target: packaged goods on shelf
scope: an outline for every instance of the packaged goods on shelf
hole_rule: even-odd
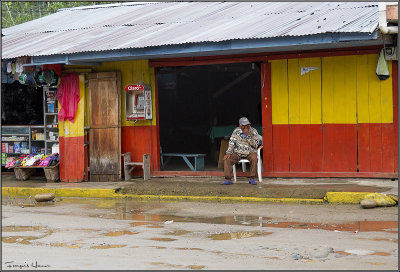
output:
[[[17,153],[21,153],[21,146],[20,142],[15,142],[14,145],[14,152]]]

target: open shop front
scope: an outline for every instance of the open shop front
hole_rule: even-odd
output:
[[[58,115],[57,90],[58,76],[55,70],[59,70],[59,66],[55,67],[31,67],[23,69],[21,64],[21,58],[16,61],[5,61],[2,67],[2,85],[1,89],[2,113],[2,125],[1,129],[2,135],[1,143],[2,165],[2,172],[15,172],[18,179],[27,179],[33,174],[43,175],[43,171],[34,171],[38,168],[46,168],[47,172],[51,172],[52,180],[58,180],[59,149],[58,124]]]
[[[159,138],[161,163],[160,167],[162,171],[222,171],[223,165],[222,158],[227,148],[229,138],[234,130],[238,125],[238,120],[245,115],[262,136],[261,97],[261,68],[259,63],[249,62],[242,63],[228,63],[207,65],[161,67],[157,68],[158,97],[159,112]]]

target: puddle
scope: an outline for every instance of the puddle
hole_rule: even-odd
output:
[[[204,268],[206,266],[199,265],[201,266],[197,265],[188,265],[190,266],[186,266],[186,268],[194,270],[200,270]]]
[[[343,251],[345,252],[356,255],[370,255],[371,253],[375,253],[373,252],[368,250],[356,249],[349,249],[351,250],[347,250]]]
[[[261,226],[262,222],[268,220],[272,219],[268,217],[250,216],[233,216],[211,217],[194,217],[171,215],[145,214],[134,214],[128,213],[121,215],[122,210],[118,213],[110,214],[101,214],[102,218],[111,219],[134,220],[139,222],[136,222],[131,223],[132,226],[137,226],[150,224],[152,222],[157,222],[162,223],[166,222],[171,222],[175,223],[180,222],[198,223],[219,224],[243,225],[256,226]],[[91,216],[97,217],[100,215],[92,215]]]
[[[50,243],[50,246],[56,247],[60,247],[75,248],[80,248],[80,246],[75,244],[69,245],[68,245],[65,243]]]
[[[155,265],[159,265],[175,268],[182,268],[185,266],[179,265],[169,264],[161,262],[152,262],[151,264]]]
[[[373,265],[384,265],[384,263],[376,262],[366,262]]]
[[[320,229],[334,231],[356,231],[361,232],[374,231],[391,232],[397,233],[397,231],[393,231],[390,229],[398,228],[398,221],[358,221],[358,222],[339,224],[327,224],[315,223],[293,222],[271,222],[263,223],[262,226],[265,227],[289,228],[298,229]]]
[[[147,225],[150,223],[146,222],[134,222],[129,224],[134,227],[136,226]]]
[[[352,254],[344,251],[334,251],[334,253],[336,253],[344,255],[350,255]]]
[[[2,227],[2,232],[23,232],[32,231],[36,231],[46,228],[43,226],[4,226],[6,227]]]
[[[204,268],[206,266],[200,265],[190,265],[186,266],[182,265],[169,264],[161,262],[152,262],[151,264],[155,265],[168,266],[166,267],[177,268],[183,268],[195,270],[200,270]]]
[[[178,236],[183,235],[189,233],[190,233],[190,231],[184,230],[179,229],[181,230],[176,230],[171,232],[165,233],[165,235],[169,235]]]
[[[42,226],[5,226],[7,227],[2,227],[2,232],[22,232],[39,231],[43,229],[45,229],[45,233],[41,232],[39,236],[8,236],[2,236],[2,242],[7,243],[32,244],[31,243],[31,241],[46,237],[47,236],[53,233],[53,231],[51,230],[46,229],[46,227]]]
[[[170,241],[174,241],[178,239],[168,238],[150,238],[150,240],[159,241],[167,242]]]
[[[393,242],[397,244],[398,244],[398,239],[394,239],[382,238],[360,238],[358,239],[366,240],[381,241]]]
[[[31,244],[31,242],[30,241],[38,239],[43,237],[31,236],[9,236],[5,237],[2,237],[2,242],[5,243],[12,243],[27,244]]]
[[[137,234],[140,232],[133,232],[125,230],[123,231],[117,231],[105,233],[104,236],[116,236],[131,235]]]
[[[194,250],[201,251],[204,249],[198,248],[175,248],[178,250]]]
[[[103,249],[118,248],[122,248],[127,246],[125,245],[99,245],[97,246],[93,246],[89,248],[94,249]]]
[[[252,232],[248,231],[250,232],[235,232],[229,233],[213,234],[208,237],[214,240],[223,240],[240,239],[254,237],[264,235],[268,235],[273,233],[271,232]]]
[[[392,254],[385,252],[377,252],[369,254],[370,255],[386,256],[390,256]]]

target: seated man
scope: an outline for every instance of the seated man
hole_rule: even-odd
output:
[[[249,184],[258,185],[254,179],[257,173],[257,149],[259,142],[260,137],[256,129],[250,126],[250,122],[246,117],[242,117],[239,121],[239,126],[233,132],[230,138],[228,148],[224,157],[224,169],[225,181],[221,185],[232,185],[231,177],[232,179],[232,166],[236,163],[241,159],[248,159],[250,162],[250,177]]]

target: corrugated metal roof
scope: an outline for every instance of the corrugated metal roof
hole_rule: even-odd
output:
[[[190,2],[137,2],[125,3],[64,9],[50,15],[25,23],[2,30],[2,58],[13,58],[21,56],[36,56],[122,49],[206,42],[217,42],[233,40],[260,39],[279,37],[288,37],[330,33],[368,33],[378,21],[378,7],[376,3],[344,2]]]

